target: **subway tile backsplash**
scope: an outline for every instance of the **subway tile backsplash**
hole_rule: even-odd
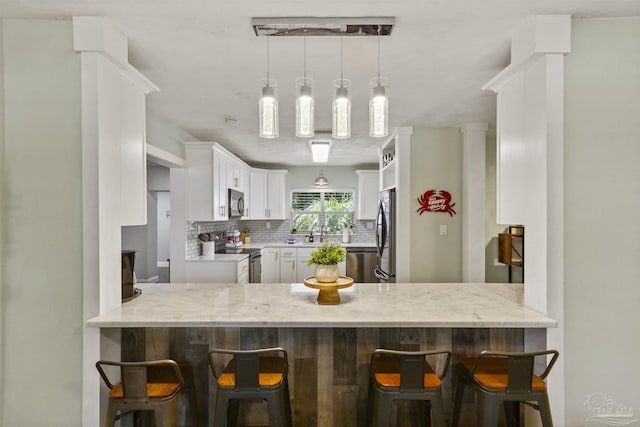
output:
[[[187,222],[186,228],[187,240],[187,257],[193,257],[201,255],[202,251],[202,245],[198,237],[198,225],[201,233],[213,233],[218,234],[223,233],[230,228],[237,228],[241,230],[248,230],[252,243],[270,243],[279,242],[286,243],[287,239],[290,235],[291,227],[291,220],[249,221],[232,220],[223,222]],[[358,243],[370,243],[375,241],[375,227],[367,228],[367,224],[372,224],[373,220],[361,221],[357,220],[354,224],[354,233],[350,238],[351,242]],[[342,234],[330,234],[327,241],[334,242],[342,242]],[[301,242],[305,236],[301,234],[293,235],[297,242]],[[266,228],[268,223],[271,228]]]

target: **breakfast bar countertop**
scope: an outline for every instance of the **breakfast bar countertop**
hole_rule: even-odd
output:
[[[283,284],[209,284],[168,283],[164,284],[137,284],[143,293],[137,298],[123,304],[119,307],[87,321],[87,326],[106,328],[149,327],[245,327],[360,328],[411,327],[444,328],[548,328],[557,326],[557,321],[523,304],[523,288],[521,284],[416,283],[376,284],[355,284],[347,289],[340,290],[341,303],[337,305],[318,305],[315,300],[319,291],[305,287],[303,283]]]

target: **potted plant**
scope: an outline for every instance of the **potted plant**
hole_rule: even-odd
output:
[[[346,250],[337,243],[330,243],[326,242],[311,253],[307,265],[311,266],[315,264],[314,276],[318,282],[328,283],[335,282],[339,277],[339,270],[337,264],[345,260]]]

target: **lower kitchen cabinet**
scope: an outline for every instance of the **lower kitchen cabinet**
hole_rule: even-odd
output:
[[[280,283],[293,283],[297,282],[296,277],[296,248],[280,248]]]
[[[185,270],[185,278],[187,283],[233,283],[244,284],[249,283],[249,259],[247,258],[241,261],[187,261]]]
[[[279,249],[280,263],[279,261],[280,274],[278,282],[283,283],[302,283],[306,277],[313,276],[314,274],[315,265],[308,266],[307,262],[311,255],[311,252],[315,250],[315,247],[308,247],[300,248],[288,247]],[[341,275],[346,275],[346,262],[338,263],[339,270]],[[264,266],[264,257],[263,264]],[[264,278],[264,269],[263,276]]]
[[[280,283],[280,248],[263,248],[261,252],[261,283]]]

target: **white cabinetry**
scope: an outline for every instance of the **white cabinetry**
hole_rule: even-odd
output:
[[[313,276],[314,274],[315,265],[308,266],[307,262],[310,257],[311,252],[316,249],[314,247],[307,247],[303,248],[297,248],[296,258],[297,270],[296,272],[297,276],[297,282],[302,283],[306,277]]]
[[[279,254],[280,250],[279,248],[263,248],[261,252],[261,283],[280,283],[280,258]]]
[[[186,217],[188,221],[225,221],[229,219],[228,202],[228,189],[233,188],[239,191],[246,192],[246,184],[249,167],[218,144],[210,142],[189,142],[184,144],[187,167],[186,174]]]
[[[248,219],[285,219],[285,204],[286,200],[285,181],[286,170],[269,170],[252,168],[250,172],[249,213]]]
[[[391,138],[383,147],[380,151],[379,157],[380,167],[379,165],[380,173],[380,189],[384,190],[396,187],[398,183],[398,170],[397,166],[399,162],[397,156],[396,143],[395,138]]]
[[[315,265],[308,266],[307,262],[311,254],[317,247],[283,247],[281,248],[264,248],[262,251],[262,282],[283,283],[302,283],[306,277],[313,276],[314,274]],[[346,275],[346,261],[338,264],[338,266],[341,275]],[[279,269],[279,275],[274,271],[272,265],[277,265]],[[265,277],[265,267],[270,269]]]
[[[126,38],[101,17],[73,17],[74,50],[81,53],[82,93],[82,115],[83,143],[88,145],[82,151],[91,152],[94,148],[99,151],[99,158],[84,159],[85,163],[95,170],[99,188],[119,198],[119,206],[108,204],[107,209],[117,213],[119,225],[143,225],[147,223],[146,138],[146,118],[145,95],[160,89],[128,63]],[[120,179],[104,172],[105,168],[118,171]]]
[[[280,283],[296,283],[296,248],[280,248]]]
[[[358,203],[357,218],[360,220],[375,220],[377,213],[377,200],[379,189],[379,171],[375,170],[356,170],[356,174],[358,175]]]
[[[190,261],[186,262],[185,277],[187,283],[231,283],[245,284],[249,282],[249,259],[246,258],[241,261]]]
[[[126,79],[121,79],[122,98],[121,117],[121,225],[139,225],[147,223],[147,188],[146,165],[146,127],[145,94],[137,85]]]
[[[213,221],[225,221],[229,219],[228,204],[227,167],[228,162],[225,154],[219,149],[214,146],[213,149]]]

